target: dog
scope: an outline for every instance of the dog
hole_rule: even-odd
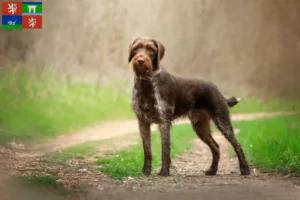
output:
[[[250,170],[242,148],[235,136],[230,118],[229,107],[236,105],[240,99],[233,96],[227,99],[223,96],[216,86],[212,83],[204,80],[187,78],[172,75],[164,68],[160,64],[165,54],[165,47],[160,41],[147,37],[138,37],[129,44],[129,50],[128,63],[132,63],[134,75],[134,81],[131,102],[131,107],[134,112],[138,122],[139,130],[143,145],[144,155],[144,165],[141,173],[147,176],[151,174],[152,164],[151,141],[151,135],[150,124],[158,124],[162,142],[162,162],[161,169],[158,175],[165,176],[169,176],[171,160],[170,155],[170,130],[173,122],[177,119],[184,117],[189,118],[193,128],[199,138],[210,147],[212,155],[212,162],[210,168],[204,173],[207,175],[216,175],[220,157],[220,152],[218,143],[212,138],[210,127],[210,120],[214,121],[217,127],[234,148],[239,161],[241,175],[250,175]]]

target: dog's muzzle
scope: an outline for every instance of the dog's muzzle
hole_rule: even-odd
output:
[[[136,78],[142,80],[146,80],[150,81],[154,78],[153,77],[157,76],[161,71],[161,68],[157,69],[157,70],[147,73],[146,76],[138,76],[135,72],[134,74]]]

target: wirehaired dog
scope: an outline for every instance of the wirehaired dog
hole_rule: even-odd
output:
[[[213,156],[211,166],[205,173],[207,175],[214,175],[217,173],[220,156],[219,144],[212,138],[210,127],[211,118],[218,128],[233,147],[239,160],[240,171],[242,175],[250,175],[250,170],[241,146],[235,136],[230,118],[229,108],[237,104],[240,100],[235,97],[225,98],[213,83],[197,79],[191,79],[174,76],[161,67],[160,63],[164,56],[165,52],[165,48],[163,44],[157,40],[146,37],[139,37],[130,44],[128,62],[132,62],[132,65],[135,76],[131,104],[133,110],[138,120],[139,129],[142,140],[144,152],[144,166],[142,170],[144,175],[150,175],[152,166],[151,140],[150,124],[158,124],[162,142],[162,164],[159,176],[170,176],[170,165],[171,161],[170,154],[170,130],[173,121],[181,117],[188,117],[192,125],[194,130],[200,139],[209,146]]]

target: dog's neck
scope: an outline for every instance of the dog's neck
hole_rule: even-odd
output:
[[[154,71],[150,72],[147,77],[143,77],[139,76],[141,77],[136,76],[135,72],[134,74],[137,79],[143,80],[146,80],[151,81],[153,78],[154,77],[158,75],[161,71],[161,68],[160,67]]]

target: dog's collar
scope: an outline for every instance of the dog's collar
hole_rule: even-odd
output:
[[[147,77],[140,77],[136,76],[135,72],[134,75],[137,79],[144,80],[150,80],[150,82],[153,78],[154,77],[160,73],[161,72],[161,68],[160,68],[156,70],[151,72]]]

